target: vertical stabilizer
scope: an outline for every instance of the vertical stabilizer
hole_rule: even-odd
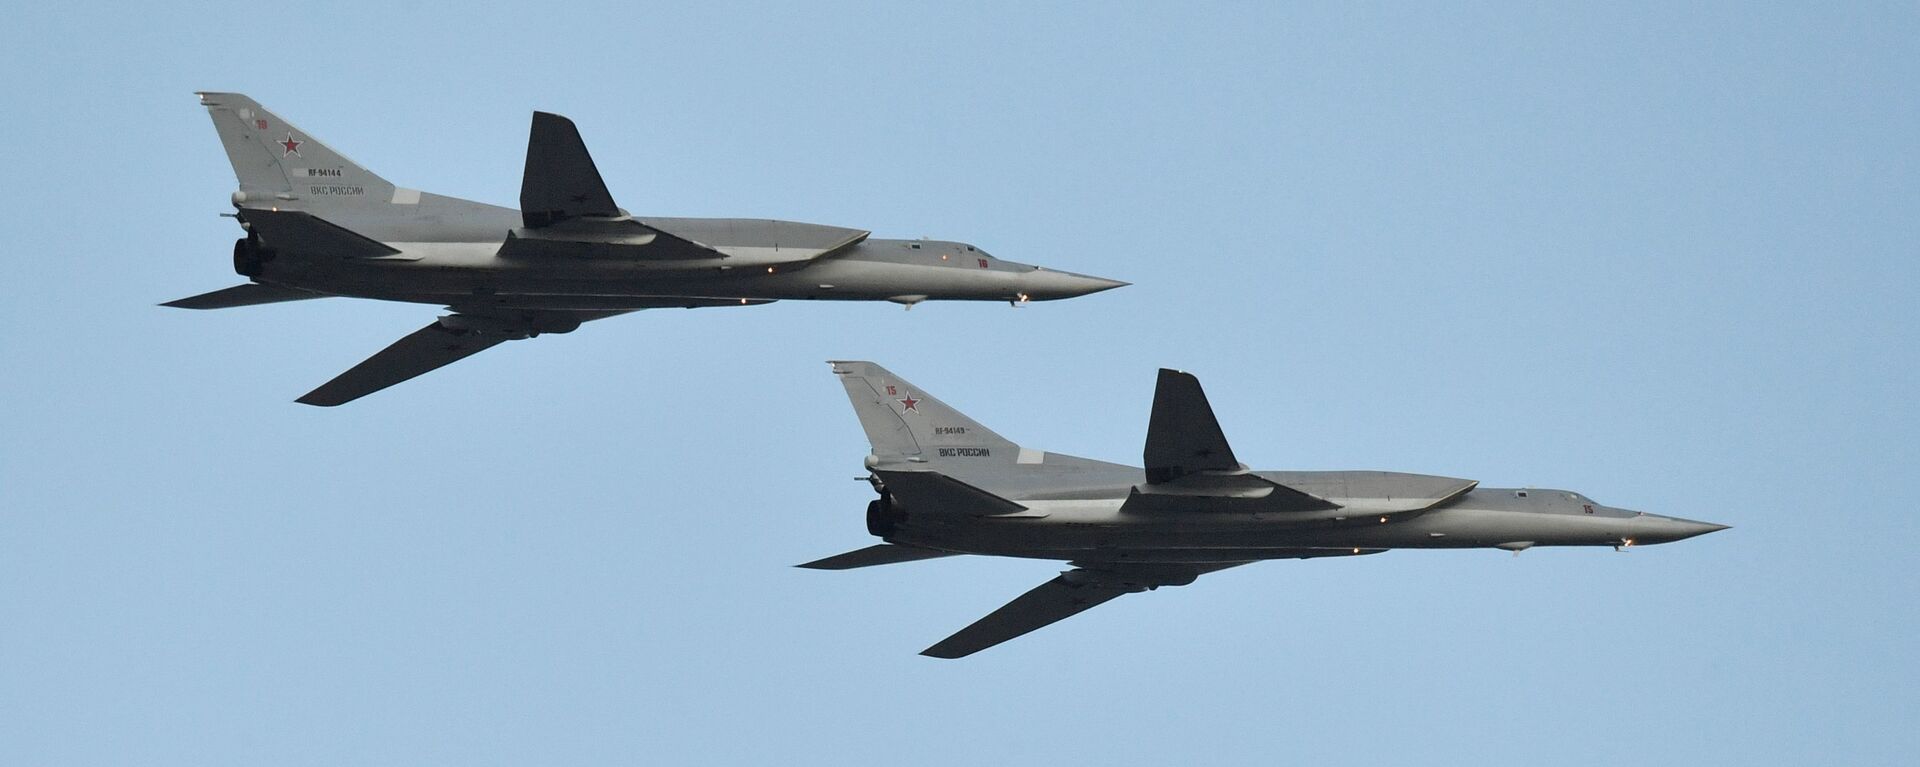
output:
[[[304,201],[309,208],[370,205],[407,201],[396,198],[396,191],[407,194],[383,178],[344,157],[320,141],[242,94],[199,92],[201,104],[207,108],[240,184],[234,202],[263,208],[277,201]]]
[[[877,364],[861,361],[833,361],[833,371],[840,377],[877,457],[929,460],[944,459],[1003,459],[1011,464],[1020,450],[1018,446]]]

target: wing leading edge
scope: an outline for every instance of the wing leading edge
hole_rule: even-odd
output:
[[[581,311],[577,312],[542,310],[513,313],[509,315],[459,312],[443,317],[403,338],[319,387],[297,399],[299,403],[327,407],[338,406],[442,367],[507,341],[535,337],[542,333],[566,333],[576,328],[583,322],[626,313],[622,311]]]
[[[692,308],[771,304],[769,299],[686,297],[661,297],[618,310],[591,310],[545,309],[519,310],[496,307],[450,307],[454,312],[396,342],[295,401],[318,406],[338,406],[465,358],[507,341],[531,338],[546,333],[568,333],[582,323],[650,308]]]
[[[965,657],[1078,614],[1125,594],[1190,584],[1199,576],[1266,559],[1304,559],[1377,554],[1386,549],[1308,548],[1259,550],[1258,559],[1188,563],[1138,563],[1072,562],[1076,569],[1064,572],[923,651],[922,655],[946,659]]]
[[[1143,564],[1129,565],[1078,563],[1076,569],[1067,571],[1031,590],[1002,607],[923,651],[921,655],[946,659],[957,659],[1005,642],[1075,615],[1126,594],[1191,583],[1203,574],[1241,565],[1248,562],[1184,565]]]

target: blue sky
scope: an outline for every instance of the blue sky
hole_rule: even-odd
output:
[[[166,9],[83,3],[13,8],[0,35],[13,266],[0,285],[0,616],[0,761],[11,764],[1058,763],[1904,763],[1919,746],[1912,504],[1920,350],[1910,301],[1920,269],[1920,14],[1910,4],[1621,6],[1391,5],[713,5],[709,8],[205,4]],[[155,303],[231,284],[230,172],[193,90],[242,90],[398,184],[506,205],[516,200],[530,110],[574,117],[620,204],[640,214],[778,217],[973,242],[1002,257],[1135,282],[1087,299],[1031,306],[810,304],[643,313],[496,350],[337,410],[290,400],[434,316],[436,308],[341,299],[216,312],[164,310]],[[841,574],[789,566],[864,544],[861,433],[824,359],[875,359],[1025,445],[1113,460],[1138,458],[1156,366],[1198,373],[1241,459],[1265,468],[1404,470],[1582,491],[1605,503],[1735,525],[1706,538],[1632,551],[1400,552],[1345,561],[1263,563],[1117,602],[960,663],[914,653],[1055,573],[1052,562],[963,558]]]

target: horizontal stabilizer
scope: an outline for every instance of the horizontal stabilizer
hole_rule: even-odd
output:
[[[304,290],[257,283],[248,283],[160,304],[161,306],[190,309],[218,309],[321,298],[328,295]]]
[[[796,566],[801,568],[823,570],[845,570],[880,565],[901,563],[952,556],[954,553],[916,547],[884,543],[806,563]]]
[[[1149,483],[1168,482],[1196,472],[1229,472],[1243,469],[1226,440],[1197,378],[1190,374],[1168,369],[1160,369],[1144,452],[1145,472]]]
[[[567,118],[551,113],[535,112],[532,121],[521,195],[521,206],[524,224],[529,228],[543,227],[568,219],[582,217],[610,218],[622,215],[612,198],[574,123]]]
[[[259,237],[262,247],[272,250],[341,258],[374,258],[399,254],[396,249],[305,212],[244,208],[237,213],[251,232]]]

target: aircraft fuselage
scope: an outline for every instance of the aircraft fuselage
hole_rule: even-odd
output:
[[[1301,557],[1303,549],[1336,549],[1312,555],[1363,554],[1398,548],[1458,549],[1496,547],[1517,550],[1538,546],[1629,546],[1670,542],[1717,530],[1723,526],[1599,505],[1579,494],[1556,490],[1477,488],[1435,508],[1393,513],[1368,513],[1353,498],[1339,499],[1353,505],[1311,521],[1299,521],[1296,514],[1194,510],[1158,510],[1148,513],[1124,510],[1126,488],[1102,497],[1019,501],[1029,511],[1003,516],[922,515],[901,509],[887,537],[890,542],[965,553],[1079,561],[1201,563]],[[1304,485],[1310,472],[1288,472],[1293,481]]]
[[[998,259],[967,242],[865,238],[860,231],[795,222],[757,219],[648,218],[646,224],[693,239],[729,255],[724,258],[669,259],[599,254],[585,247],[561,248],[563,255],[515,253],[509,241],[551,241],[548,232],[523,228],[518,210],[463,202],[444,198],[425,194],[409,211],[375,207],[358,213],[352,230],[400,252],[376,258],[355,258],[266,246],[270,255],[243,272],[262,282],[334,295],[470,307],[615,311],[659,307],[662,298],[748,299],[747,304],[776,300],[890,300],[909,305],[925,300],[1041,301],[1080,296],[1127,283]],[[858,240],[818,257],[821,244],[854,237]],[[243,205],[238,215],[244,223],[250,212]]]
[[[657,305],[652,299],[670,296],[772,300],[894,300],[905,304],[926,300],[979,300],[1036,301],[1072,297],[1123,283],[1000,260],[962,243],[873,239],[850,246],[844,252],[815,261],[742,268],[721,264],[668,270],[651,263],[606,259],[533,262],[500,256],[501,243],[387,243],[402,253],[387,259],[339,260],[276,258],[261,265],[260,281],[337,295],[423,303],[496,305],[530,308],[619,310]]]

